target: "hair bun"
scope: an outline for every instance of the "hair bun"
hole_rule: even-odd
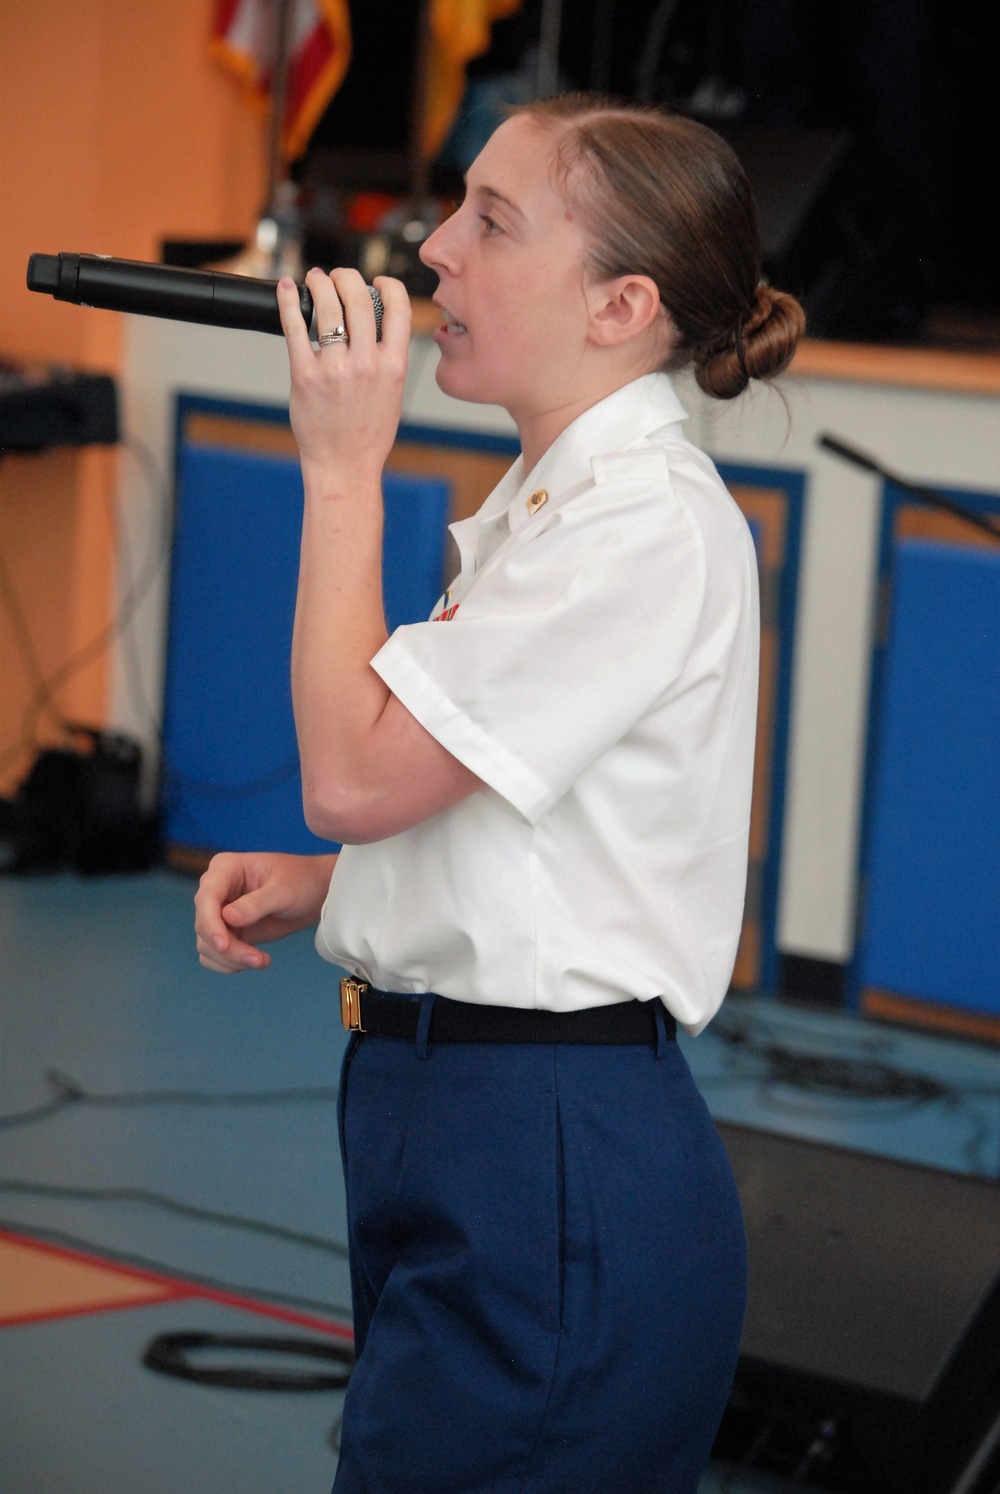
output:
[[[696,378],[700,388],[715,398],[730,399],[742,394],[750,379],[766,379],[775,377],[787,367],[805,330],[805,314],[798,300],[790,294],[759,283],[749,311],[736,332],[721,348],[717,343],[696,366]]]

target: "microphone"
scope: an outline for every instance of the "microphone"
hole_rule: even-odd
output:
[[[869,455],[850,445],[840,437],[836,437],[828,433],[821,433],[817,439],[817,444],[837,456],[861,469],[880,476],[886,476],[885,471],[877,461]]]
[[[51,255],[31,254],[27,272],[27,289],[76,304],[228,328],[283,334],[276,296],[276,282],[216,271],[203,271],[87,254],[62,253]],[[312,337],[317,337],[312,296],[304,285],[297,286],[301,312]],[[377,339],[381,340],[383,304],[377,289],[368,285],[375,315]]]
[[[930,505],[954,515],[989,535],[994,540],[1000,543],[1000,531],[986,513],[979,513],[935,489],[914,483],[890,470],[872,456],[854,447],[840,437],[824,432],[817,436],[817,445],[858,468],[878,476],[884,481]]]

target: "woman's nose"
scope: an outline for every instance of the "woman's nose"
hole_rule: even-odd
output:
[[[448,218],[420,245],[419,257],[426,266],[439,272],[443,269],[451,273],[455,272],[454,234],[452,230],[453,218]]]

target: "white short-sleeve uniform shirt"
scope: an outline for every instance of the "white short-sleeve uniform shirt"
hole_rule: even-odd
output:
[[[431,992],[471,1002],[560,1011],[658,996],[684,1027],[695,1033],[709,1021],[725,994],[735,958],[745,890],[756,705],[759,627],[755,554],[748,526],[711,463],[682,433],[685,414],[666,375],[652,373],[615,392],[573,421],[529,474],[519,458],[476,515],[451,526],[461,559],[460,574],[431,621],[398,628],[372,661],[377,673],[423,726],[487,785],[451,808],[383,842],[343,848],[316,935],[319,952],[382,990]]]

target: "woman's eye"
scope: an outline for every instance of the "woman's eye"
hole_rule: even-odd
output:
[[[488,215],[480,214],[480,218],[483,236],[490,236],[499,231],[497,223]]]

